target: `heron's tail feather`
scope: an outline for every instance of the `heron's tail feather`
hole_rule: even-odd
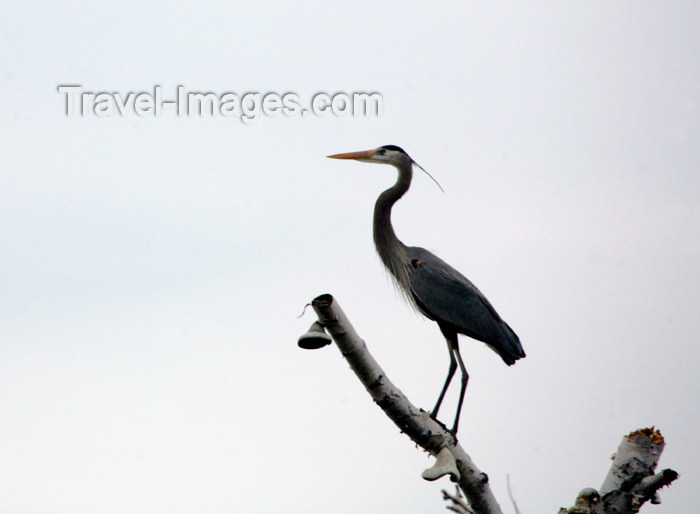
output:
[[[502,322],[502,330],[498,346],[496,350],[506,364],[510,366],[514,364],[517,360],[526,356],[526,355],[518,337],[513,330],[509,327],[507,323]]]

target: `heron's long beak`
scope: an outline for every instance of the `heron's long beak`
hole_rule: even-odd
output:
[[[376,155],[376,150],[370,150],[366,151],[363,151],[346,153],[336,154],[328,156],[328,158],[341,159],[351,159],[355,160],[370,159]]]

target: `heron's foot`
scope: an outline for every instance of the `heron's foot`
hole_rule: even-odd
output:
[[[437,417],[437,413],[436,411],[432,411],[429,416],[432,419],[437,423],[442,426],[446,431],[447,429],[447,428]]]
[[[458,442],[457,432],[457,428],[456,426],[449,430],[449,431],[452,436],[456,445],[457,441]]]
[[[443,429],[447,432],[451,434],[455,442],[457,441],[456,434],[456,433],[453,428],[452,430],[448,429],[446,425],[437,418],[434,413],[430,413],[430,418],[434,421]]]

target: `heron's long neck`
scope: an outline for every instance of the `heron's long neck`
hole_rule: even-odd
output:
[[[398,179],[394,186],[383,192],[378,198],[375,204],[373,226],[375,247],[382,261],[404,292],[409,293],[410,287],[409,263],[405,245],[397,238],[391,223],[391,210],[393,206],[408,190],[412,179],[412,166],[410,162],[398,166]]]

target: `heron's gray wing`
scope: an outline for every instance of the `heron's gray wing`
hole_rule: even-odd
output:
[[[439,258],[426,250],[412,254],[411,291],[419,307],[424,314],[433,320],[451,325],[459,332],[484,342],[493,344],[498,342],[502,321],[498,314],[481,292],[464,276]]]
[[[463,275],[433,254],[419,247],[408,247],[411,264],[411,292],[419,308],[426,316],[447,327],[486,343],[497,352],[509,366],[526,355],[517,335],[501,318],[483,294]]]

